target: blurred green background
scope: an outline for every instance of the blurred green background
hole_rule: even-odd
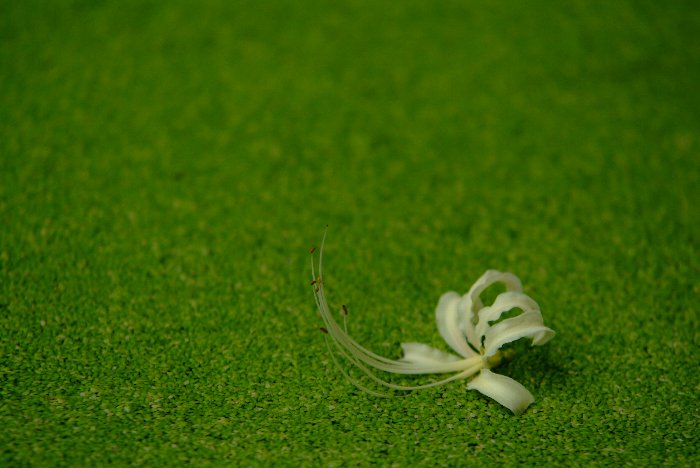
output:
[[[330,465],[379,463],[398,466],[552,462],[698,465],[698,346],[700,151],[700,10],[693,1],[456,2],[188,1],[0,1],[0,442],[3,465],[181,464]],[[379,353],[398,358],[400,341],[421,341],[445,348],[434,325],[433,310],[440,294],[451,289],[463,292],[489,267],[518,274],[558,337],[543,347],[525,351],[499,370],[526,385],[538,401],[520,418],[458,382],[395,399],[374,399],[345,382],[326,353],[308,280],[308,248],[320,241],[325,224],[330,224],[325,258],[327,294],[335,307],[348,303],[352,336]]]

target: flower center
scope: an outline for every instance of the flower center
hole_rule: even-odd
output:
[[[514,357],[515,353],[514,349],[509,349],[505,350],[500,350],[492,356],[488,358],[484,359],[484,367],[488,369],[494,368],[498,366],[505,361],[508,361]]]

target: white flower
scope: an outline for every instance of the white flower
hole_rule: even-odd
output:
[[[414,390],[436,386],[458,379],[472,377],[466,388],[479,391],[519,415],[535,400],[530,392],[518,382],[508,377],[490,371],[511,353],[499,350],[503,345],[525,337],[531,338],[533,345],[542,345],[552,338],[556,332],[543,325],[543,320],[538,304],[523,292],[520,280],[513,274],[490,270],[480,277],[463,297],[453,291],[442,294],[436,309],[436,319],[439,332],[449,346],[457,355],[444,352],[424,344],[411,342],[401,344],[404,355],[400,360],[388,359],[365,348],[348,335],[346,322],[347,308],[342,306],[343,326],[339,325],[330,312],[324,292],[322,264],[323,256],[323,242],[319,254],[318,273],[316,277],[313,256],[315,249],[311,250],[312,285],[317,305],[325,326],[321,330],[333,339],[326,341],[334,361],[348,379],[360,388],[374,395],[386,395],[369,389],[345,372],[339,364],[331,346],[378,384],[396,390]],[[458,372],[440,381],[418,386],[403,386],[394,384],[375,375],[371,368],[391,373],[404,374],[426,374]],[[498,295],[492,305],[484,306],[480,297],[483,290],[496,283],[502,283],[507,290]],[[501,315],[514,309],[523,311],[518,315],[500,320]]]

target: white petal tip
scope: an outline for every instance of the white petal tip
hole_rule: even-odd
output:
[[[442,294],[439,299],[437,308],[444,308],[450,306],[454,302],[456,303],[461,297],[459,294],[453,291],[449,291]]]
[[[532,346],[539,346],[543,345],[552,339],[556,334],[555,330],[548,329],[538,334],[533,337]]]
[[[476,390],[485,395],[495,400],[512,411],[514,415],[520,415],[535,401],[533,396],[526,388],[516,381],[506,376],[494,373],[487,369],[482,369],[479,375],[470,381],[468,385],[468,389]]]

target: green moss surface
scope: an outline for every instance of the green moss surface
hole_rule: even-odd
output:
[[[326,465],[360,464],[433,465],[524,463],[698,464],[700,241],[700,11],[693,2],[431,2],[28,1],[3,3],[0,9],[0,441],[3,465],[179,464]],[[400,341],[420,341],[443,347],[432,313],[439,295],[448,290],[463,291],[489,267],[518,274],[558,336],[544,347],[525,350],[500,370],[528,387],[537,400],[521,418],[457,382],[400,398],[378,400],[345,382],[326,353],[310,288],[308,248],[319,242],[326,224],[330,225],[325,254],[326,290],[333,305],[349,304],[351,333],[362,343],[387,356],[398,357]]]

